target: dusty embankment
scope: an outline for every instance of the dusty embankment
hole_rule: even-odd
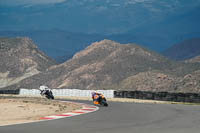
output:
[[[17,97],[3,96],[0,95],[0,126],[3,125],[15,124],[19,123],[30,122],[38,120],[42,117],[50,115],[53,115],[63,113],[70,112],[77,109],[80,109],[81,107],[80,105],[72,103],[55,101],[56,100],[50,100],[42,98],[27,98]]]

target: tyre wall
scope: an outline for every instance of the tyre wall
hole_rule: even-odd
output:
[[[131,98],[136,99],[153,100],[166,101],[183,102],[200,103],[200,94],[198,93],[177,93],[161,92],[153,92],[137,91],[114,91],[114,97],[117,98]]]
[[[17,90],[0,90],[0,94],[13,94],[18,95],[20,91],[20,89],[15,89]]]

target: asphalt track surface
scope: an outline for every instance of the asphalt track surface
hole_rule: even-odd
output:
[[[90,113],[72,117],[54,120],[33,123],[23,124],[8,126],[0,127],[0,133],[200,133],[200,106],[183,105],[157,104],[131,103],[109,102],[109,107],[101,107],[98,111]],[[91,102],[87,101],[77,101],[79,102],[91,104]]]

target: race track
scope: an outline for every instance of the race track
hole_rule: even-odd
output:
[[[66,118],[48,121],[24,124],[0,127],[0,133],[200,133],[200,106],[182,105],[155,104],[131,103],[109,102],[109,107],[101,107],[98,111],[82,115]],[[87,101],[77,101],[84,103],[92,103]]]

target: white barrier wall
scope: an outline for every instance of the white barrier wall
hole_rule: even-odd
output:
[[[53,89],[52,91],[54,96],[70,96],[85,97],[91,97],[91,92],[95,90],[87,90],[71,89]],[[20,91],[19,95],[25,95],[36,96],[40,96],[40,91],[36,89],[20,89]],[[96,92],[98,92],[102,94],[107,98],[113,98],[114,96],[114,90],[96,90]]]
[[[32,96],[30,95],[36,96],[40,96],[40,91],[36,89],[20,89],[19,95],[29,95]]]

